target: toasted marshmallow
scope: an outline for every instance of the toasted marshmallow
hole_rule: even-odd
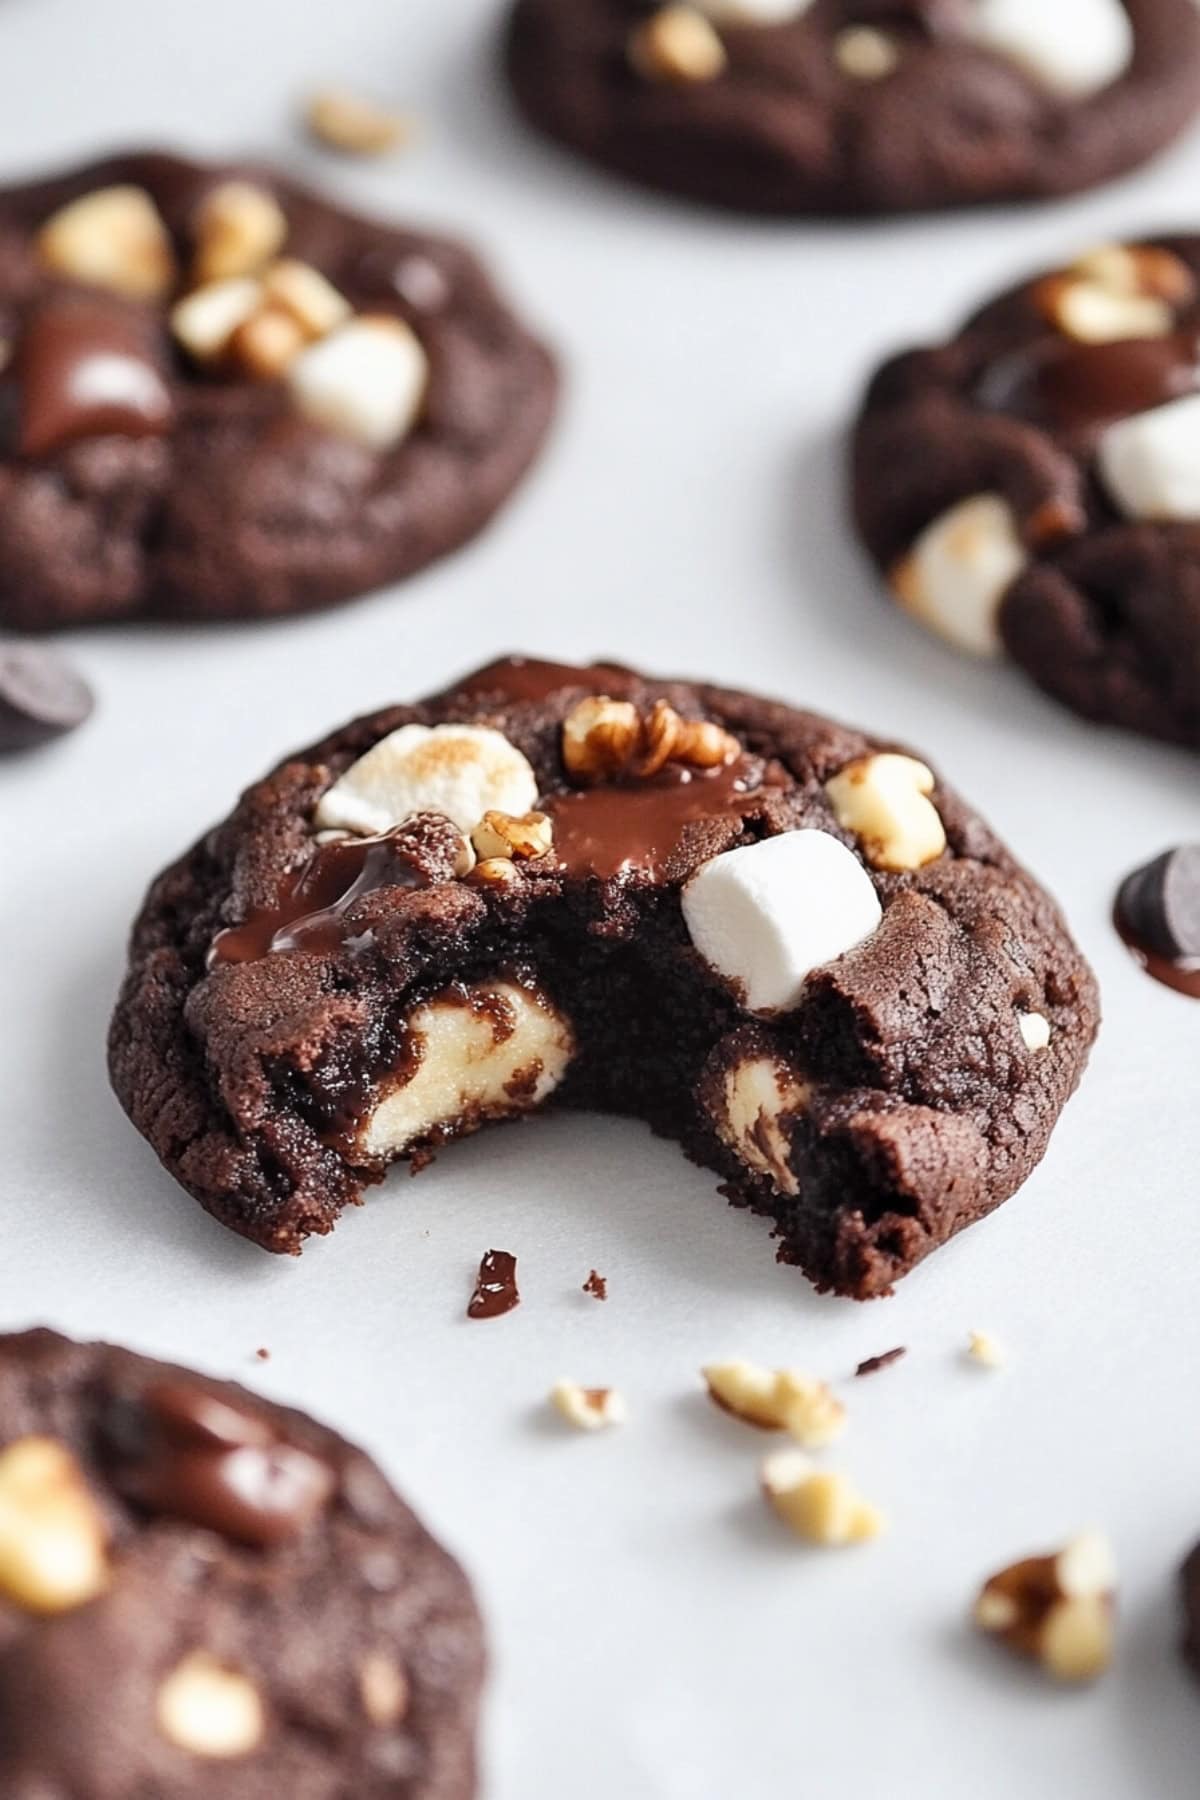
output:
[[[402,320],[359,316],[342,325],[297,356],[287,372],[293,403],[307,419],[355,440],[376,451],[390,450],[406,436],[419,417],[429,380],[429,362],[416,334]]]
[[[569,1023],[542,997],[510,982],[499,980],[474,984],[463,996],[435,998],[415,1009],[408,1021],[408,1042],[417,1053],[413,1075],[377,1104],[362,1133],[361,1147],[372,1159],[394,1156],[430,1136],[473,1129],[485,1120],[512,1116],[537,1107],[562,1080],[575,1047]]]
[[[747,1008],[754,1012],[769,1012],[796,1006],[808,973],[864,941],[877,928],[883,913],[870,877],[855,856],[831,834],[811,829],[787,833],[723,853],[701,866],[685,885],[682,898],[683,915],[694,945],[711,967],[742,990]]]
[[[532,810],[538,794],[534,771],[522,753],[501,733],[489,727],[449,724],[431,727],[411,723],[394,730],[354,763],[322,797],[313,819],[317,830],[341,829],[364,835],[384,833],[417,811],[441,813],[469,835],[490,810],[520,817]]]
[[[998,657],[1002,648],[997,623],[1002,596],[1028,560],[1011,507],[997,494],[979,494],[962,501],[935,520],[920,534],[908,555],[892,569],[891,584],[900,604],[923,624],[957,648],[979,657]]]
[[[1132,63],[1134,36],[1129,12],[1121,0],[974,0],[969,28],[977,41],[1012,60],[1047,87],[1069,97],[1083,98],[1115,82]]]
[[[1122,511],[1130,518],[1166,521],[1200,520],[1200,394],[1187,396],[1117,422],[1106,429],[1098,446],[1098,463],[1103,482]]]
[[[790,1165],[790,1144],[784,1121],[803,1112],[812,1091],[809,1085],[798,1078],[780,1059],[761,1054],[748,1057],[725,1072],[721,1099],[723,1107],[713,1120],[720,1137],[752,1171],[767,1178],[778,1193],[793,1196],[800,1190],[798,1180]]]

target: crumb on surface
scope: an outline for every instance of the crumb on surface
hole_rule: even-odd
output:
[[[887,1351],[868,1358],[859,1363],[855,1370],[855,1377],[864,1377],[880,1370],[903,1358],[907,1353],[907,1346],[897,1346]]]
[[[607,1278],[593,1268],[582,1286],[582,1291],[599,1301],[604,1301],[608,1298],[607,1283]]]

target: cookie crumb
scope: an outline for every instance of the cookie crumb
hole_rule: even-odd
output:
[[[854,1372],[856,1378],[870,1375],[900,1360],[907,1354],[907,1346],[897,1346],[883,1353],[869,1357],[858,1364]]]
[[[1001,1344],[990,1333],[980,1330],[971,1330],[968,1335],[968,1341],[965,1354],[969,1361],[980,1366],[995,1369],[1002,1367],[1008,1358]]]
[[[264,1347],[260,1347],[255,1352],[255,1357],[259,1360],[265,1362],[270,1360],[271,1353],[270,1350]]]
[[[516,1257],[506,1251],[488,1250],[481,1260],[475,1287],[467,1307],[467,1317],[487,1319],[501,1316],[513,1310],[519,1303],[520,1297],[516,1279]]]
[[[599,1301],[606,1301],[608,1296],[607,1279],[593,1268],[582,1287],[582,1291]]]

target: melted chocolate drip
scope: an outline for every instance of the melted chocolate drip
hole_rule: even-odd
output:
[[[1159,406],[1200,389],[1200,324],[1158,338],[1125,340],[1111,343],[1082,344],[1061,338],[1044,339],[999,361],[983,374],[976,393],[981,405],[1013,415],[1040,427],[1072,435],[1090,435],[1116,421]]]
[[[171,393],[149,350],[144,329],[128,312],[101,299],[72,298],[45,302],[32,316],[20,339],[14,369],[19,396],[18,452],[36,458],[80,439],[112,434],[135,437],[163,434],[169,427],[173,412]]]
[[[630,685],[631,673],[617,665],[598,663],[586,666],[577,666],[512,655],[498,660],[469,675],[452,690],[468,698],[493,697],[512,703],[538,702],[565,688],[583,688],[593,693],[620,692]]]
[[[294,950],[333,955],[354,935],[347,931],[347,913],[365,895],[382,888],[420,889],[453,877],[463,839],[450,822],[435,815],[417,815],[379,837],[337,839],[316,846],[308,860],[286,878],[274,904],[252,914],[242,923],[217,933],[209,952],[208,968],[258,959],[272,952]]]
[[[265,1419],[184,1381],[166,1381],[147,1387],[136,1406],[123,1408],[113,1417],[110,1438],[115,1459],[114,1483],[122,1494],[150,1512],[180,1518],[256,1548],[270,1548],[300,1533],[328,1501],[337,1482],[333,1468],[313,1455],[281,1440]]]
[[[554,824],[554,852],[562,869],[577,877],[611,878],[639,872],[661,880],[688,826],[711,818],[740,817],[747,802],[762,789],[764,769],[760,760],[744,755],[714,770],[696,771],[670,764],[651,779],[627,785],[602,786],[550,796],[539,803]]]
[[[1142,936],[1127,916],[1122,905],[1123,888],[1114,909],[1113,920],[1116,931],[1138,962],[1153,979],[1174,990],[1190,997],[1200,999],[1200,957],[1173,957],[1166,955]]]
[[[520,1296],[516,1280],[516,1257],[505,1251],[489,1250],[482,1258],[474,1290],[467,1308],[468,1317],[474,1319],[488,1319],[504,1315],[514,1309],[519,1303]]]

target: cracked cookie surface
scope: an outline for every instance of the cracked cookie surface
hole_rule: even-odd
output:
[[[641,1117],[721,1176],[728,1196],[773,1221],[781,1260],[798,1263],[817,1285],[862,1298],[884,1292],[925,1254],[1012,1194],[1036,1164],[1083,1067],[1098,1022],[1094,982],[1052,902],[981,821],[925,764],[850,729],[781,704],[703,684],[652,680],[610,664],[579,668],[507,658],[422,703],[377,711],[285,761],[153,886],[137,923],[110,1040],[111,1075],[120,1100],[173,1175],[221,1221],[272,1250],[297,1250],[400,1157],[417,1166],[460,1133],[549,1104]]]
[[[1194,396],[1200,347],[1200,236],[1175,236],[1096,248],[1072,264],[1023,282],[983,307],[946,344],[893,357],[874,377],[856,427],[853,456],[853,507],[860,535],[903,607],[953,643],[982,654],[1008,654],[1049,694],[1087,718],[1200,749],[1200,480],[1200,401]]]
[[[408,575],[476,534],[513,490],[538,452],[553,411],[557,381],[551,356],[523,329],[466,248],[428,234],[357,218],[261,166],[202,166],[161,154],[126,155],[0,194],[0,623],[29,631],[138,616],[269,617],[329,605]]]
[[[1065,30],[1060,1],[1014,9],[982,0],[696,0],[693,6],[655,6],[639,0],[517,0],[504,49],[509,80],[521,110],[545,134],[622,176],[652,187],[744,212],[775,214],[891,212],[1060,194],[1099,183],[1144,160],[1182,129],[1200,101],[1200,23],[1189,0],[1086,0]]]
[[[0,1790],[11,1800],[138,1800],[152,1793],[190,1800],[379,1800],[470,1800],[475,1792],[475,1728],[483,1661],[480,1620],[465,1577],[365,1456],[324,1426],[236,1387],[105,1344],[79,1344],[44,1329],[0,1338]]]

